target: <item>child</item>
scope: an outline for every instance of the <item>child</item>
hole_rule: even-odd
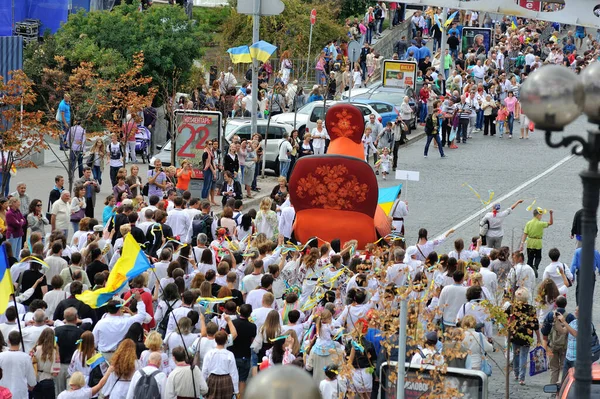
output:
[[[346,389],[346,383],[344,378],[338,378],[338,374],[339,374],[337,365],[331,364],[324,368],[326,378],[320,382],[319,387],[320,392],[323,399],[337,399],[341,397],[345,397]]]
[[[458,110],[455,110],[453,115],[451,118],[451,130],[449,138],[450,144],[449,148],[453,149],[457,149],[458,147],[455,143],[454,141],[456,137],[460,121],[459,114]]]
[[[372,151],[374,155],[374,159],[376,159],[376,155],[377,151],[373,143],[373,139],[371,135],[372,131],[371,127],[366,127],[362,139],[364,150],[365,160],[368,162],[369,149],[370,150]]]
[[[498,114],[496,119],[497,121],[497,125],[499,133],[499,138],[503,138],[504,128],[505,122],[507,118],[509,113],[505,104],[503,103],[502,102],[500,109],[498,110]]]
[[[390,153],[389,148],[385,147],[381,156],[379,162],[380,162],[378,167],[381,171],[382,172],[383,180],[387,180],[386,179],[387,174],[389,174],[390,167],[390,163],[392,159],[390,155]]]
[[[317,338],[312,350],[316,354],[322,356],[327,356],[330,350],[335,349],[336,345],[332,338],[333,333],[331,324],[332,320],[332,315],[330,311],[326,309],[322,309],[319,316],[315,317],[316,330],[316,334]]]

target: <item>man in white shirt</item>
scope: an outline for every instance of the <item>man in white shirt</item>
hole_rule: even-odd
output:
[[[534,299],[536,283],[536,278],[535,273],[532,267],[525,263],[523,252],[519,252],[513,255],[513,263],[516,265],[509,271],[506,282],[505,289],[510,292],[515,292],[517,289],[522,287],[527,289],[529,294],[529,304],[534,305]]]
[[[151,292],[154,292],[154,286],[159,283],[161,279],[167,277],[167,270],[172,258],[172,251],[168,248],[164,248],[161,252],[159,262],[154,263],[153,266],[154,271],[149,274],[148,285],[147,285]]]
[[[169,318],[167,328],[166,335],[173,331],[177,329],[177,324],[181,318],[186,317],[191,310],[195,310],[199,313],[204,313],[203,308],[199,305],[194,303],[196,296],[192,292],[188,290],[183,293],[182,298],[182,303],[180,307],[173,309]],[[194,326],[198,328],[198,325]]]
[[[60,272],[68,266],[67,261],[61,257],[62,245],[59,241],[51,244],[51,255],[45,258],[44,260],[48,265],[45,275],[46,275],[46,280],[49,284],[53,277],[60,274]]]
[[[261,278],[261,286],[249,292],[246,297],[245,302],[246,303],[251,305],[253,309],[258,309],[263,303],[263,298],[269,291],[272,287],[273,283],[273,276],[269,274],[264,274]],[[272,308],[276,308],[273,305]]]
[[[262,279],[264,269],[263,268],[263,260],[258,259],[253,262],[254,269],[252,273],[245,276],[242,280],[240,286],[240,290],[246,299],[248,294],[259,286]]]
[[[202,397],[208,393],[208,387],[199,367],[190,367],[186,361],[187,359],[186,349],[180,346],[173,349],[172,354],[176,367],[169,375],[166,382],[163,399],[176,399],[179,397],[185,397],[189,398],[196,397]]]
[[[188,203],[187,208],[183,210],[190,220],[190,221],[194,219],[194,218],[202,213],[200,209],[200,203],[201,205],[200,199],[196,198],[191,198]]]
[[[561,295],[566,295],[568,291],[568,287],[564,281],[563,276],[565,276],[568,281],[572,283],[574,281],[574,277],[569,267],[563,263],[559,261],[560,255],[560,251],[556,248],[552,248],[549,252],[549,257],[552,262],[545,268],[542,279],[551,278],[556,284],[558,288]]]
[[[70,224],[70,218],[71,214],[70,201],[71,199],[69,191],[66,190],[61,193],[60,199],[54,202],[52,206],[51,213],[51,225],[52,231],[57,230],[61,230],[66,237],[68,236],[68,232]]]
[[[146,233],[147,235],[148,229],[156,222],[153,220],[154,212],[154,211],[150,209],[146,209],[145,213],[140,212],[140,213],[142,217],[138,219],[137,223],[137,227],[141,229],[145,236]]]
[[[475,66],[472,68],[472,72],[474,77],[475,83],[479,84],[483,83],[485,76],[486,70],[487,72],[488,67],[483,65],[482,64],[481,60],[478,59]]]
[[[246,96],[241,99],[242,103],[245,107],[245,109],[249,111],[251,113],[256,112],[256,107],[253,107],[252,100],[252,93],[251,95],[252,88],[248,87],[247,86],[246,92]]]
[[[391,283],[395,284],[396,287],[401,287],[406,285],[407,280],[409,272],[409,268],[403,261],[405,255],[405,251],[399,248],[394,250],[393,254],[393,258],[394,264],[388,268],[386,276],[386,283],[390,284]]]
[[[13,331],[18,330],[17,319],[17,312],[14,306],[8,306],[3,316],[7,319],[5,322],[0,324],[0,331],[5,339]]]
[[[150,376],[155,379],[162,398],[167,378],[166,374],[159,369],[162,361],[161,353],[157,352],[152,352],[148,358],[148,365],[135,372],[131,380],[127,394],[126,399],[133,399],[136,388],[138,383],[143,376]]]
[[[287,178],[291,161],[288,155],[292,152],[293,148],[289,140],[289,133],[284,131],[283,135],[283,139],[279,145],[279,153],[278,151],[279,159],[279,167],[280,175]]]
[[[251,314],[252,319],[257,328],[257,333],[264,323],[269,312],[276,310],[273,308],[275,300],[274,295],[268,292],[263,295],[262,300],[262,306],[254,308]],[[280,315],[280,324],[282,324],[281,317]]]
[[[295,214],[295,209],[289,201],[289,195],[290,194],[286,193],[287,198],[280,208],[281,212],[279,218],[279,232],[284,238],[285,242],[289,241],[291,238],[292,231],[296,213]]]
[[[133,323],[138,323],[143,324],[148,315],[144,304],[139,293],[133,295],[137,302],[138,314],[132,314],[128,307],[123,307],[121,302],[116,300],[110,300],[106,306],[107,312],[101,320],[99,320],[93,330],[96,346],[97,348],[109,362],[118,346]],[[124,312],[129,314],[123,314]]]
[[[25,352],[28,353],[34,348],[42,331],[49,327],[45,324],[46,318],[45,312],[43,309],[39,309],[34,312],[33,319],[35,325],[28,326],[22,329],[23,338],[23,342],[25,347]]]
[[[31,359],[28,352],[22,352],[20,345],[20,335],[18,331],[12,331],[8,336],[7,340],[9,347],[7,351],[0,353],[0,368],[2,371],[2,377],[0,380],[0,385],[9,389],[13,399],[29,397],[29,388],[33,389],[37,382]]]
[[[191,238],[191,220],[182,208],[183,204],[183,199],[180,197],[175,197],[173,201],[174,203],[174,209],[168,212],[168,217],[166,223],[172,229],[174,237],[179,237],[179,241],[188,244]]]
[[[452,327],[456,326],[456,318],[461,306],[467,302],[466,295],[467,287],[462,286],[464,279],[464,273],[461,271],[455,271],[453,275],[454,284],[449,286],[445,286],[442,290],[439,297],[439,308],[442,312],[442,321],[445,327]]]
[[[486,298],[496,305],[496,298],[498,294],[498,279],[496,274],[490,270],[489,271],[490,259],[488,256],[482,256],[480,260],[481,267],[479,272],[482,276],[484,287],[488,289],[493,298]]]

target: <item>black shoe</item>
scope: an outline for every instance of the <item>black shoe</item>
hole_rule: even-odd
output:
[[[464,144],[468,143],[467,142],[466,140],[461,142]]]

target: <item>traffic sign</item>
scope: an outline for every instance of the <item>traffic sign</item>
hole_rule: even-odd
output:
[[[260,16],[270,16],[277,15],[281,14],[284,10],[284,3],[280,0],[239,0],[237,3],[237,12],[241,14],[252,15],[254,14],[254,1],[260,1]]]
[[[314,25],[316,21],[316,9],[312,9],[310,15],[310,21],[311,25]]]
[[[356,62],[359,60],[361,51],[361,47],[360,43],[354,40],[350,42],[349,42],[347,47],[348,53],[348,58],[350,62]]]

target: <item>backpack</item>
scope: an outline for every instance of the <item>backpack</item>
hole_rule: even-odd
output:
[[[152,374],[148,375],[141,369],[139,369],[141,376],[136,385],[133,397],[135,399],[160,399],[161,396],[157,381],[154,377],[161,371],[156,369]]]
[[[192,221],[192,243],[196,241],[198,234],[203,233],[207,235],[209,243],[213,240],[211,227],[213,223],[213,217],[210,215],[205,215],[201,214],[194,217]]]
[[[556,318],[554,317],[551,331],[548,337],[549,347],[554,351],[562,351],[566,350],[567,346],[568,333],[565,327],[564,329],[556,322]]]

